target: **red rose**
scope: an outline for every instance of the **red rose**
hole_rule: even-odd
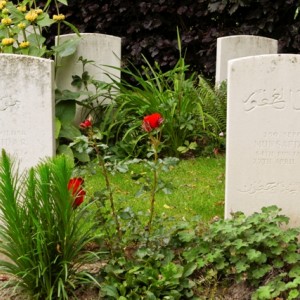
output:
[[[68,189],[71,193],[74,198],[75,198],[72,204],[72,207],[75,208],[79,206],[84,200],[84,195],[85,197],[86,193],[83,189],[82,186],[84,182],[84,181],[81,177],[70,178],[68,185]]]
[[[79,124],[80,128],[85,129],[91,127],[92,127],[92,123],[91,120],[87,119],[83,122]]]
[[[159,113],[155,113],[144,117],[142,127],[146,132],[149,132],[156,128],[157,128],[162,124],[164,120],[160,114]]]

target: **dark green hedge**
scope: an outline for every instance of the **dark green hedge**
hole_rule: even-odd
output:
[[[69,0],[69,6],[61,9],[67,16],[67,20],[77,26],[81,32],[97,32],[122,37],[122,51],[124,63],[129,60],[138,66],[142,63],[141,53],[145,55],[148,59],[158,61],[161,66],[170,67],[175,66],[178,56],[176,30],[177,26],[180,31],[183,47],[186,51],[186,61],[190,66],[192,70],[199,72],[210,78],[214,78],[215,68],[216,38],[236,34],[254,34],[278,39],[280,52],[287,52],[298,53],[300,48],[300,37],[299,33],[300,17],[294,19],[295,10],[299,1],[293,0],[214,0],[207,1],[203,0],[159,0],[145,1],[137,0],[133,1],[127,0]]]

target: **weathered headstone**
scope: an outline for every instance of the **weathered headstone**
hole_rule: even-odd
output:
[[[5,149],[7,153],[15,157],[20,164],[20,171],[36,165],[42,159],[53,156],[55,152],[54,123],[54,94],[53,84],[54,64],[51,60],[22,55],[8,54],[0,54],[0,125],[0,149]]]
[[[299,84],[300,72],[300,55],[284,54],[271,55],[253,56],[229,61],[228,80],[228,100],[227,133],[225,213],[225,217],[229,217],[231,212],[242,211],[248,214],[258,211],[265,206],[276,205],[282,209],[284,214],[291,218],[290,226],[300,226],[300,103],[300,88]]]
[[[277,54],[278,50],[278,41],[274,39],[267,38],[259,36],[245,35],[238,35],[234,36],[222,37],[217,39],[217,45],[216,68],[216,79],[215,77],[216,85],[227,79],[227,65],[229,60],[249,56],[267,54]]]
[[[76,91],[76,88],[71,85],[73,75],[82,76],[83,68],[82,62],[78,61],[79,57],[93,62],[85,65],[85,71],[87,71],[90,76],[97,80],[109,83],[112,81],[110,76],[115,80],[120,80],[121,54],[121,38],[109,35],[94,33],[82,33],[80,41],[75,54],[65,57],[58,62],[60,66],[57,71],[56,78],[56,84],[58,89],[63,90],[69,90]],[[78,125],[86,116],[86,111],[81,108],[83,107],[77,107],[77,111],[75,121]],[[59,38],[60,43],[64,42],[64,41],[76,38],[76,34],[69,34],[65,35],[61,35]]]

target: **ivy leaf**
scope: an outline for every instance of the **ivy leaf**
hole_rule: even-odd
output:
[[[300,278],[300,266],[298,265],[294,266],[293,266],[291,270],[289,272],[289,277],[291,277]]]
[[[259,279],[266,275],[272,268],[270,265],[265,265],[263,266],[258,268],[253,271],[252,274],[253,278],[258,279]]]
[[[263,286],[259,288],[258,289],[255,294],[258,297],[252,298],[254,299],[267,300],[272,299],[271,294],[271,287],[269,286]]]
[[[299,295],[299,291],[297,289],[293,289],[289,292],[288,297],[287,299],[289,300],[293,299],[297,299]]]
[[[287,263],[292,264],[293,264],[299,261],[299,257],[300,257],[299,253],[287,253],[284,257],[284,259]]]

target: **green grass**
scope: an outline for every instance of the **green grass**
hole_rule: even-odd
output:
[[[160,173],[160,177],[166,182],[172,183],[172,194],[165,194],[161,191],[156,194],[156,213],[174,217],[188,219],[195,215],[200,215],[203,221],[207,221],[216,216],[223,217],[224,205],[224,181],[225,157],[213,158],[201,158],[182,160],[170,172],[164,173]],[[141,186],[140,182],[131,179],[131,172],[141,172],[145,170],[141,165],[132,165],[129,172],[124,174],[118,173],[114,175],[110,175],[110,179],[114,192],[114,198],[117,206],[122,207],[131,206],[135,212],[148,210],[150,206],[149,201],[149,194],[145,193],[140,197],[136,197],[136,194],[139,190]],[[86,185],[87,191],[90,196],[96,191],[105,188],[104,179],[100,171],[95,175],[86,178]]]

